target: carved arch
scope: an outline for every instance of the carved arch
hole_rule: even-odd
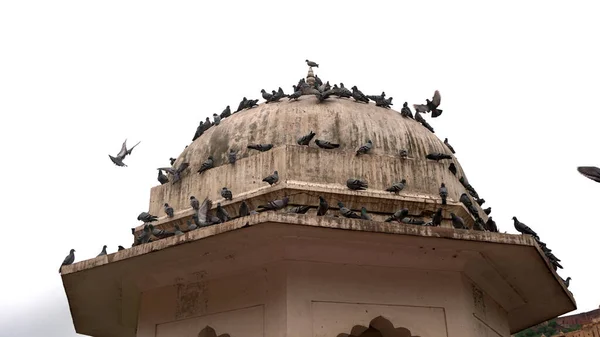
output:
[[[215,329],[207,325],[206,327],[201,330],[198,334],[198,337],[230,337],[230,335],[228,334],[222,334],[217,336]]]
[[[420,337],[418,336],[413,336],[409,330],[403,327],[395,328],[393,324],[387,319],[381,316],[378,316],[371,320],[368,327],[360,325],[356,325],[351,329],[350,334],[342,333],[337,335],[337,337]]]

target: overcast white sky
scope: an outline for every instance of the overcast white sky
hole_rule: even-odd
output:
[[[3,271],[0,281],[0,336],[76,337],[57,268],[71,248],[77,249],[76,261],[95,257],[106,243],[111,253],[120,245],[130,247],[138,213],[148,208],[150,188],[156,184],[156,167],[165,166],[189,144],[199,121],[229,105],[235,108],[242,96],[260,98],[260,88],[270,90],[282,86],[287,92],[306,72],[305,58],[319,62],[318,77],[376,94],[385,89],[399,111],[402,102],[420,103],[437,89],[441,90],[444,114],[431,122],[439,138],[449,137],[470,182],[487,202],[501,231],[515,232],[510,218],[514,215],[534,229],[562,261],[561,277],[572,276],[571,288],[582,312],[600,306],[598,256],[599,219],[593,215],[600,200],[600,185],[577,174],[576,165],[600,165],[598,142],[600,67],[598,1],[329,1],[211,1],[20,1],[0,1],[0,143],[2,147],[2,242]],[[123,139],[141,143],[127,160],[128,168],[115,167],[106,155],[118,153]]]

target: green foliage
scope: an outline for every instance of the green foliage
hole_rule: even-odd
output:
[[[541,324],[522,331],[516,334],[515,337],[540,337],[542,334],[548,337],[558,334],[562,331],[563,332],[570,332],[579,330],[581,327],[580,325],[576,325],[567,327],[559,326],[555,320],[551,320],[546,323]]]

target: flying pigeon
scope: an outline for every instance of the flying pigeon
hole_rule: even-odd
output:
[[[353,218],[358,219],[362,217],[346,207],[344,205],[342,202],[338,202],[339,209],[339,213],[343,216],[347,218]]]
[[[227,187],[223,187],[221,191],[220,192],[221,196],[227,200],[232,200],[232,192]]]
[[[131,148],[127,149],[126,143],[127,139],[123,142],[120,152],[116,155],[118,156],[114,157],[110,155],[109,156],[112,162],[116,165],[122,167],[127,167],[127,165],[123,163],[123,161],[127,155],[131,155],[132,151],[140,142],[139,142]]]
[[[513,216],[514,224],[515,229],[522,234],[527,234],[531,235],[535,238],[539,240],[539,237],[536,232],[535,232],[529,227],[519,221],[518,220],[515,216]]]
[[[158,168],[159,171],[164,171],[171,174],[173,176],[172,180],[172,184],[174,184],[179,181],[181,180],[181,173],[186,170],[189,166],[189,163],[185,162],[180,164],[177,168],[167,167],[162,168]]]
[[[325,149],[332,149],[339,148],[340,146],[340,144],[332,143],[331,142],[317,139],[315,139],[315,144],[319,147]]]
[[[367,214],[367,209],[363,206],[361,209],[361,219],[366,220],[372,220],[371,216]]]
[[[264,211],[273,210],[278,210],[283,208],[286,207],[289,201],[289,199],[287,196],[282,199],[280,199],[272,201],[265,205],[259,205],[257,210],[260,212]]]
[[[278,182],[279,180],[279,178],[278,171],[274,171],[274,173],[273,174],[266,177],[261,181],[269,183],[269,185],[272,185]]]
[[[401,111],[401,115],[406,118],[409,118],[414,119],[413,114],[409,107],[407,102],[404,102]]]
[[[454,154],[455,154],[455,150],[454,149],[448,142],[448,138],[445,138],[444,141],[444,143],[449,150]]]
[[[413,105],[415,109],[416,110],[420,112],[432,112],[432,117],[434,118],[438,117],[442,114],[443,110],[436,108],[440,105],[441,101],[441,96],[438,90],[436,90],[432,99],[433,100],[426,99],[426,104],[422,105],[418,105],[418,104]]]
[[[347,180],[346,184],[349,189],[354,190],[365,190],[368,188],[368,184],[366,181],[358,179],[353,179],[351,178]]]
[[[251,144],[247,146],[248,149],[252,149],[264,152],[268,151],[273,148],[273,144]]]
[[[194,210],[198,211],[200,207],[200,203],[199,202],[195,197],[196,196],[190,196],[190,205]]]
[[[403,179],[399,182],[394,183],[391,187],[387,188],[386,191],[391,192],[397,194],[404,189],[404,188],[406,184],[406,181],[407,180]]]
[[[407,216],[409,212],[409,210],[405,208],[403,208],[398,210],[388,218],[384,221],[387,222],[389,222],[394,221],[394,220],[399,222]]]
[[[209,211],[212,206],[212,202],[209,198],[205,198],[201,205],[199,205],[196,207],[192,206],[196,211],[195,216],[194,214],[193,218],[195,222],[198,226],[206,226],[212,223],[211,219],[209,219]],[[198,202],[197,199],[196,202]]]
[[[157,178],[161,185],[168,183],[168,178],[163,172],[161,169],[158,169],[158,176]]]
[[[321,196],[319,196],[319,205],[317,211],[317,216],[323,216],[326,214],[329,207],[329,206],[326,200]]]
[[[468,229],[465,224],[464,219],[458,216],[453,213],[449,214],[451,215],[453,227],[457,229]]]
[[[441,183],[441,185],[439,189],[439,194],[442,200],[442,205],[446,205],[447,204],[446,201],[448,195],[448,191],[444,183]]]
[[[581,167],[577,167],[578,172],[584,176],[594,181],[599,182],[600,182],[600,168],[593,166],[579,166]]]
[[[202,163],[199,170],[197,172],[200,174],[214,167],[214,162],[213,157],[212,155],[208,157],[207,160]]]
[[[306,60],[305,60],[308,66],[311,67],[317,67],[318,69],[319,65],[316,62],[310,61],[308,59]]]
[[[435,153],[429,153],[431,154],[427,154],[426,157],[428,159],[437,161],[445,159],[452,159],[452,156],[448,155],[449,154]]]
[[[372,149],[373,145],[371,140],[369,139],[365,144],[360,147],[359,148],[356,152],[356,155],[365,154],[369,152]]]
[[[173,218],[174,216],[174,209],[167,203],[165,203],[164,206],[164,210],[167,215],[169,218]]]
[[[62,266],[67,265],[71,265],[74,261],[75,257],[74,254],[75,250],[73,249],[71,249],[69,254],[67,255],[59,268],[59,273],[61,273],[61,270]]]
[[[309,144],[316,134],[312,131],[310,131],[309,134],[303,136],[297,139],[297,144],[300,145],[304,145],[308,146]]]
[[[107,247],[108,246],[104,245],[102,250],[101,251],[97,256],[98,257],[105,255],[107,255],[107,250],[106,252]]]
[[[143,212],[138,215],[137,220],[145,222],[149,222],[158,221],[158,217],[150,214],[151,213],[145,212]]]
[[[230,164],[235,164],[235,163],[237,159],[237,151],[230,149],[229,153],[228,154],[228,160]]]

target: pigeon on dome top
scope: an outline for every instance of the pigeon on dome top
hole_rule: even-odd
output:
[[[314,67],[318,68],[319,66],[320,65],[315,62],[311,61],[307,59],[305,61],[309,67]]]

